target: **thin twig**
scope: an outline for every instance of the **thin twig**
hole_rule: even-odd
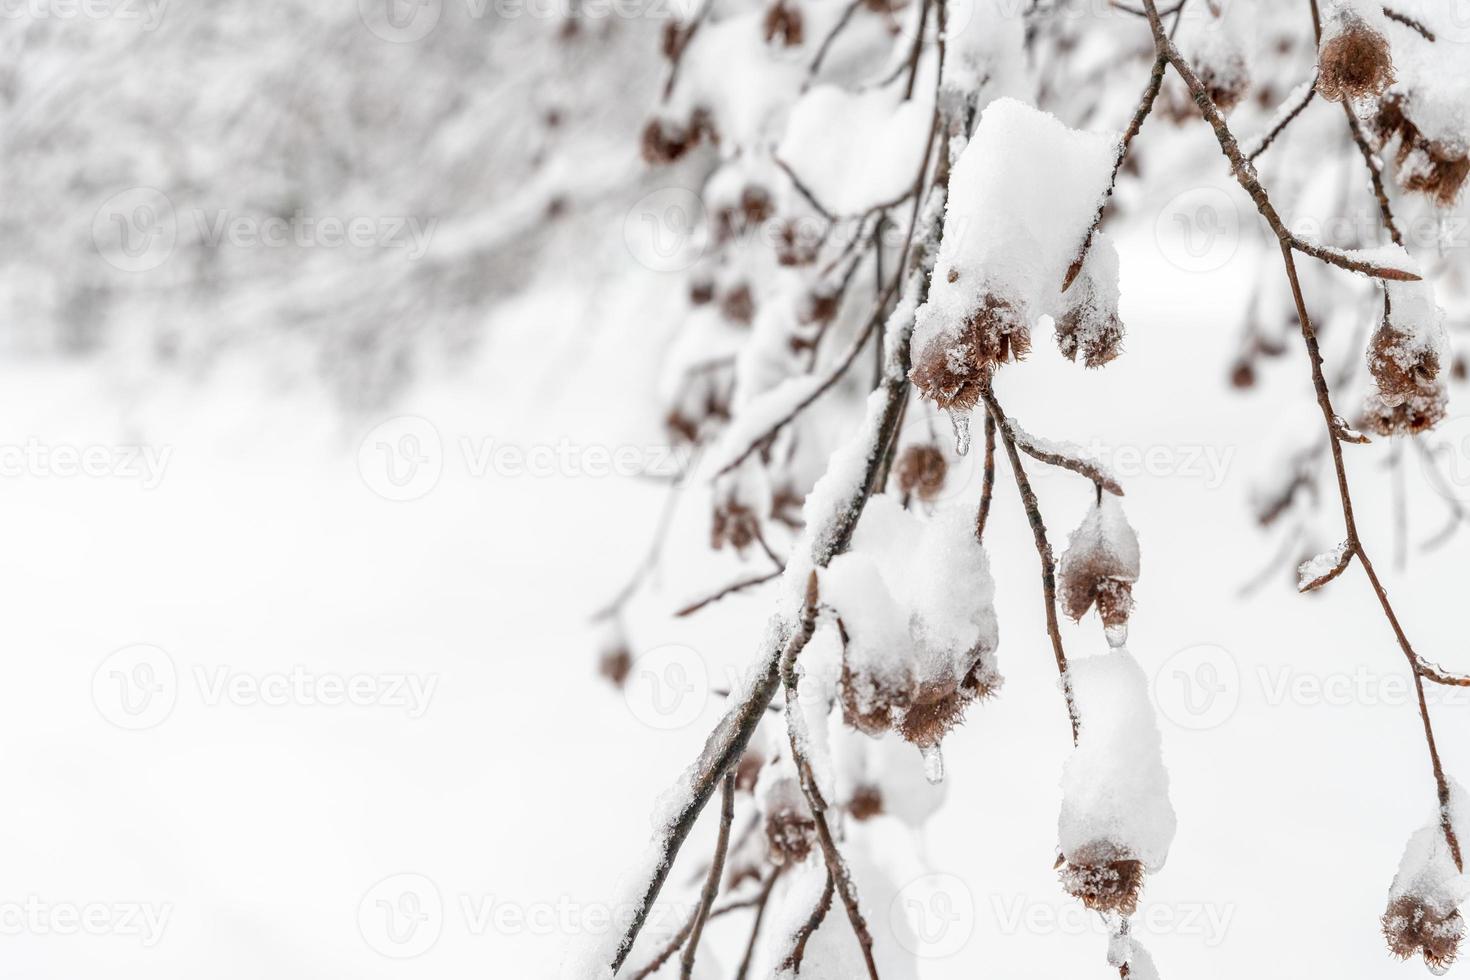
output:
[[[1310,366],[1317,401],[1326,426],[1346,532],[1345,549],[1358,558],[1413,674],[1420,714],[1439,799],[1442,831],[1458,870],[1464,870],[1461,848],[1450,819],[1450,791],[1440,758],[1424,691],[1425,664],[1414,650],[1399,621],[1358,532],[1343,458],[1341,420],[1334,410],[1323,370],[1319,344],[1307,310],[1294,257],[1294,250],[1305,251],[1284,229],[1278,231],[1282,256]],[[1234,165],[1240,156],[1233,139],[1203,85],[1165,35],[1154,0],[1143,0],[1158,51],[1166,53],[1188,86],[1199,109],[1214,129],[1224,152]],[[1280,223],[1263,187],[1237,165],[1236,176],[1251,194],[1261,214],[1276,230]]]
[[[1423,23],[1403,13],[1388,7],[1384,5],[1383,13],[1388,18],[1406,26],[1415,31],[1430,42],[1436,42],[1436,35]]]
[[[1148,83],[1131,120],[1120,141],[1108,187],[1092,221],[1080,251],[1067,270],[1062,286],[1063,293],[1067,290],[1080,272],[1097,231],[1102,221],[1107,204],[1112,195],[1132,142],[1139,132],[1152,109],[1162,86],[1167,60],[1160,54],[1155,58]]]
[[[722,802],[720,823],[714,855],[681,959],[681,980],[690,980],[701,936],[715,898],[719,890],[728,849],[730,832],[734,811],[735,774],[731,772],[726,774],[722,790]]]
[[[685,606],[673,614],[677,618],[686,617],[728,596],[766,583],[777,579],[784,572],[784,568],[777,568],[770,573],[741,580],[727,586],[715,593]]]
[[[1010,424],[994,393],[988,373],[981,383],[981,396],[991,417],[996,423],[1008,456],[1021,500],[1029,522],[1040,561],[1046,620],[1066,704],[1074,743],[1080,734],[1080,720],[1056,611],[1057,605],[1053,554],[1035,494],[1025,472]]]
[[[784,870],[784,866],[776,866],[768,877],[758,898],[758,902],[747,944],[741,963],[733,980],[746,980],[760,931],[773,889],[777,880]]]
[[[1266,151],[1296,118],[1303,112],[1316,96],[1316,79],[1314,75],[1313,82],[1305,87],[1305,94],[1300,97],[1300,101],[1287,112],[1274,127],[1261,138],[1246,156],[1247,161],[1253,162]]]
[[[1223,152],[1231,164],[1232,175],[1251,198],[1256,207],[1282,245],[1334,266],[1375,278],[1396,281],[1414,281],[1421,278],[1415,273],[1353,257],[1342,251],[1308,242],[1290,231],[1272,204],[1253,167],[1244,157],[1231,130],[1196,73],[1168,36],[1159,17],[1155,2],[1145,2],[1158,53],[1166,57],[1188,87],[1201,114],[1211,127]]]
[[[981,496],[976,519],[976,539],[982,543],[992,501],[995,476],[995,462],[996,428],[994,420],[987,410],[984,417],[984,455]]]
[[[800,628],[787,648],[782,667],[783,684],[785,688],[788,737],[802,790],[812,814],[827,869],[846,910],[852,929],[861,949],[870,980],[880,980],[872,950],[873,940],[861,910],[851,873],[837,846],[826,817],[827,804],[819,789],[811,761],[806,752],[808,736],[798,692],[796,662],[815,629],[817,609],[817,576],[814,570],[809,577]]]
[[[830,910],[835,888],[834,876],[828,871],[823,893],[808,919],[801,925],[795,935],[792,949],[781,963],[778,973],[789,971],[795,975],[799,975],[807,944],[810,938],[820,926]]]

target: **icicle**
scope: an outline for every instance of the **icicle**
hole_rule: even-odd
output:
[[[955,449],[958,456],[964,456],[968,453],[971,441],[970,432],[970,416],[965,410],[954,410],[949,413],[955,436]]]
[[[1429,972],[1435,976],[1443,976],[1447,974],[1451,964],[1445,961],[1426,959],[1426,965]]]
[[[1106,639],[1110,647],[1114,649],[1124,647],[1128,639],[1128,623],[1105,625],[1104,630]]]
[[[942,782],[944,777],[944,764],[940,745],[936,743],[921,748],[924,766],[924,775],[930,784],[938,784]]]

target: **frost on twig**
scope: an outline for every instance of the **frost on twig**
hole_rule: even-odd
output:
[[[1354,551],[1349,542],[1345,541],[1331,549],[1316,555],[1301,563],[1298,569],[1298,590],[1303,593],[1316,590],[1342,574],[1350,563]]]
[[[1018,449],[1040,462],[1069,470],[1087,478],[1109,494],[1122,497],[1123,491],[1119,482],[1107,465],[1076,443],[1050,440],[1030,434],[1020,427],[1014,418],[1006,418],[1005,424],[1015,441]]]

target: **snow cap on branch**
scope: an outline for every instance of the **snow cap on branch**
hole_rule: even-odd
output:
[[[1055,315],[1064,308],[1060,288],[1067,270],[1083,247],[1097,211],[1106,197],[1119,144],[1119,135],[1074,131],[1046,112],[1005,97],[985,108],[975,134],[953,169],[941,243],[927,302],[918,310],[913,341],[913,379],[925,396],[945,408],[970,409],[978,402],[980,378],[993,365],[1024,356],[1030,350],[1030,330],[1041,315]]]
[[[1081,721],[1077,745],[1063,771],[1059,837],[1064,865],[1060,874],[1066,889],[1094,910],[1133,913],[1145,873],[1159,870],[1164,864],[1177,824],[1168,796],[1168,775],[1162,761],[1160,736],[1144,673],[1127,649],[1121,647],[1073,662],[1070,669],[1078,713]]]
[[[845,719],[856,728],[875,736],[892,728],[921,749],[934,747],[961,719],[965,708],[974,700],[992,693],[1001,683],[995,661],[998,633],[993,606],[994,585],[984,550],[974,536],[973,515],[966,507],[944,508],[927,521],[904,509],[892,496],[873,496],[857,527],[850,551],[835,558],[822,574],[821,595],[839,614],[848,639],[841,690]]]

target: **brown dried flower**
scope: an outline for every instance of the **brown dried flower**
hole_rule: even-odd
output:
[[[1410,343],[1411,338],[1385,319],[1371,339],[1368,351],[1368,365],[1381,393],[1387,401],[1393,401],[1432,385],[1439,373],[1439,357],[1433,349],[1414,348]]]
[[[783,46],[789,47],[800,45],[803,40],[803,19],[799,10],[794,6],[788,5],[782,0],[778,0],[766,12],[763,23],[764,36],[766,41],[770,43],[779,39]]]
[[[845,721],[858,730],[875,737],[895,728],[905,740],[920,747],[937,746],[943,737],[963,720],[966,709],[975,701],[991,697],[999,688],[1001,680],[986,657],[981,656],[960,683],[934,680],[916,682],[907,687],[896,688],[872,678],[854,673],[848,665],[844,665],[840,689]]]
[[[1404,960],[1420,954],[1431,971],[1440,975],[1456,960],[1466,924],[1457,910],[1442,909],[1413,895],[1403,895],[1392,899],[1380,921],[1391,953]]]
[[[1322,97],[1331,101],[1355,100],[1380,95],[1395,81],[1395,74],[1390,46],[1387,37],[1350,12],[1329,36],[1324,39],[1319,51],[1317,90]]]
[[[1445,417],[1447,409],[1447,396],[1442,382],[1435,381],[1391,405],[1376,388],[1368,394],[1357,428],[1384,436],[1416,434],[1432,428]]]
[[[872,784],[864,784],[856,787],[847,805],[847,810],[855,820],[862,822],[882,814],[884,810],[882,790],[877,786]]]
[[[1139,575],[1139,557],[1137,540],[1113,497],[1105,495],[1073,534],[1059,565],[1060,595],[1065,614],[1078,621],[1095,604],[1105,627],[1126,625],[1133,603],[1131,590]]]
[[[693,137],[686,128],[670,120],[653,118],[645,125],[641,140],[641,149],[644,160],[651,165],[664,165],[672,163],[683,157],[693,145]]]
[[[725,291],[720,300],[720,310],[722,315],[731,322],[747,325],[754,319],[755,307],[753,295],[748,283],[742,282]]]
[[[1426,138],[1406,113],[1406,97],[1394,91],[1383,98],[1373,125],[1385,148],[1395,137],[1399,140],[1396,156],[1399,183],[1408,191],[1424,194],[1443,207],[1454,206],[1470,174],[1470,150],[1463,146],[1454,146]]]
[[[897,462],[896,475],[901,493],[906,496],[913,495],[926,502],[932,502],[943,489],[947,473],[948,465],[942,451],[935,444],[916,444],[908,447],[901,453]]]
[[[971,409],[978,403],[984,374],[998,364],[1023,359],[1031,347],[1029,327],[1012,303],[987,293],[980,308],[963,323],[958,339],[936,338],[918,354],[910,378],[923,394],[942,408]]]
[[[1127,851],[1108,841],[1098,841],[1081,849],[1072,861],[1059,859],[1059,878],[1066,891],[1081,901],[1086,907],[1095,911],[1131,915],[1136,911],[1138,899],[1145,877],[1145,871],[1142,862],[1130,856]]]
[[[728,544],[741,552],[756,540],[759,530],[757,518],[752,510],[735,500],[728,500],[714,508],[711,544],[716,551]]]

